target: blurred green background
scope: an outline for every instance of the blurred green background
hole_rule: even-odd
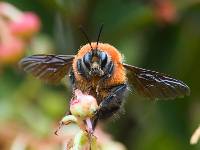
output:
[[[124,54],[126,62],[133,65],[165,73],[182,80],[190,86],[192,94],[188,97],[167,101],[149,101],[134,95],[134,90],[127,98],[125,106],[125,113],[118,118],[105,123],[105,130],[109,133],[118,141],[124,144],[128,150],[200,150],[200,144],[194,145],[189,144],[190,137],[200,123],[200,83],[200,2],[197,0],[176,0],[172,1],[168,0],[101,0],[6,0],[23,11],[31,11],[36,13],[39,17],[41,21],[42,27],[39,33],[31,40],[26,48],[24,56],[39,53],[75,54],[80,47],[87,42],[78,28],[82,24],[91,39],[96,42],[99,26],[104,22],[104,29],[100,41],[114,45],[120,52]],[[9,145],[13,145],[18,135],[29,136],[42,140],[54,135],[53,133],[59,121],[64,115],[68,108],[68,104],[71,94],[71,90],[65,86],[64,81],[61,85],[55,86],[46,84],[23,72],[17,66],[17,61],[15,64],[9,65],[0,64],[0,149],[8,149]]]

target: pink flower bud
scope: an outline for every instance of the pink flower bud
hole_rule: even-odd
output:
[[[87,94],[83,94],[80,90],[76,89],[75,92],[75,94],[76,98],[71,100],[70,106],[70,110],[72,114],[72,115],[77,116],[83,118],[90,118],[95,114],[93,113],[97,110],[98,106],[96,99],[92,96]]]
[[[158,21],[165,23],[174,23],[172,22],[176,21],[177,17],[177,14],[175,4],[174,6],[173,1],[169,0],[154,0],[154,6],[155,16],[157,17]]]
[[[24,43],[21,41],[17,39],[14,39],[14,38],[8,43],[1,43],[0,46],[0,64],[11,64],[16,62],[21,58],[24,53]]]
[[[15,35],[25,38],[29,38],[39,31],[40,27],[40,22],[38,16],[31,12],[27,12],[20,15],[20,17],[12,21],[11,20],[9,25],[11,32]]]

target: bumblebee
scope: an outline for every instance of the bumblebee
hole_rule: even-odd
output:
[[[82,46],[76,55],[44,55],[42,54],[30,56],[23,58],[20,62],[20,66],[27,72],[31,73],[36,77],[47,82],[52,83],[59,83],[61,79],[68,75],[72,84],[73,90],[78,89],[85,93],[86,93],[95,97],[99,106],[99,108],[95,115],[93,125],[95,127],[97,120],[102,119],[108,118],[114,115],[121,107],[123,103],[124,99],[123,99],[129,85],[133,87],[133,91],[144,97],[152,99],[173,99],[178,97],[182,97],[190,94],[190,88],[183,82],[179,80],[173,78],[167,75],[154,71],[148,70],[130,65],[124,63],[122,55],[116,48],[109,44],[103,43],[98,43],[102,27],[101,28],[98,37],[97,42],[90,42],[87,36],[83,30],[83,32],[88,40],[88,44]]]

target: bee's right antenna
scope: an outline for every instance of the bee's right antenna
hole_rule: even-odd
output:
[[[91,44],[91,40],[90,42],[89,38],[84,29],[81,25],[79,28],[83,34],[86,38],[88,42],[90,45],[91,49],[93,49],[92,45]]]

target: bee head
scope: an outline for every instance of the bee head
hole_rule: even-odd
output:
[[[108,56],[108,54],[103,50],[98,48],[99,40],[103,28],[103,24],[102,24],[99,31],[97,40],[95,49],[93,48],[91,43],[86,33],[83,29],[84,28],[80,28],[83,33],[88,41],[89,45],[90,43],[91,50],[84,55],[82,59],[79,59],[78,63],[77,61],[77,66],[79,73],[87,77],[90,76],[100,76],[98,77],[104,76],[108,74],[112,74],[111,73],[113,69],[113,65],[114,66],[112,62]]]
[[[82,59],[82,62],[83,68],[84,66],[87,71],[88,69],[88,74],[92,76],[100,76],[100,77],[104,75],[106,70],[105,67],[108,62],[108,55],[104,52],[100,50],[96,49],[90,52],[86,53]]]

